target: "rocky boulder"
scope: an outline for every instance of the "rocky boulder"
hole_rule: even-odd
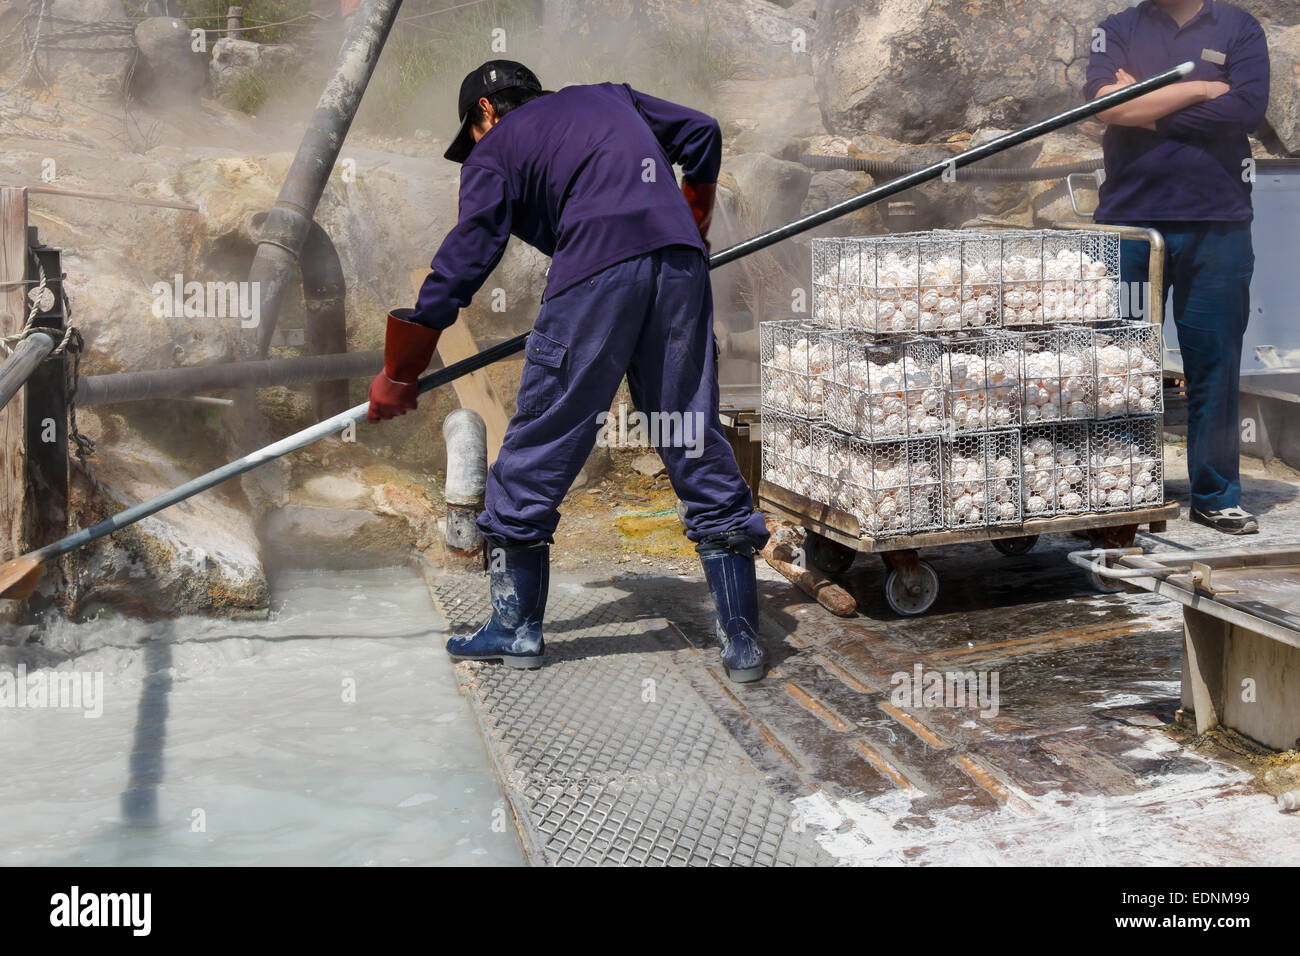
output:
[[[729,158],[724,164],[721,178],[737,195],[749,214],[745,217],[754,228],[762,229],[772,228],[797,217],[808,192],[811,176],[809,169],[802,164],[780,159],[761,153],[750,153]]]
[[[295,48],[286,44],[263,44],[224,36],[213,45],[210,72],[211,85],[214,95],[223,101],[227,101],[233,91],[249,77],[260,75],[264,77],[287,71],[299,62],[300,56]]]
[[[1234,0],[1233,5],[1250,13],[1264,25],[1288,26],[1300,24],[1300,4],[1292,0]]]
[[[149,617],[194,613],[237,615],[266,612],[269,595],[252,519],[228,489],[204,493],[69,555],[64,561],[69,581],[68,612],[77,617],[104,608]],[[83,410],[80,421],[86,433],[100,440],[89,476],[78,468],[73,471],[74,492],[69,517],[72,528],[86,527],[126,506],[151,498],[196,476],[192,468],[176,462],[168,453],[133,434],[116,430],[105,436],[97,416]]]
[[[142,21],[135,29],[136,54],[131,67],[128,92],[133,98],[145,103],[159,106],[198,105],[200,91],[207,82],[207,62],[204,55],[193,50],[189,31],[183,21],[169,17],[154,17]]]
[[[823,117],[830,132],[867,132],[905,141],[930,141],[984,126],[1015,127],[1078,102],[1089,55],[1089,37],[1098,23],[1117,8],[1113,0],[1083,0],[1070,4],[1050,4],[1037,0],[1005,0],[993,15],[983,5],[957,0],[819,0],[813,62]]]
[[[1287,28],[1266,27],[1271,61],[1270,100],[1266,117],[1268,123],[1286,150],[1293,154],[1300,154],[1300,25]]]
[[[566,43],[585,43],[593,52],[622,62],[641,59],[652,69],[654,60],[700,58],[702,68],[722,68],[733,77],[768,79],[809,73],[814,25],[806,4],[787,9],[765,0],[729,0],[725,4],[706,0],[542,0],[542,21],[547,34],[564,38]],[[643,56],[629,50],[628,38],[634,36]]]

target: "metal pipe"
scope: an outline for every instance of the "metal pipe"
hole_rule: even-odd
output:
[[[342,354],[347,351],[346,306],[346,281],[338,253],[328,233],[314,220],[303,248],[300,264],[303,291],[307,317],[307,343],[310,354],[318,356]],[[347,378],[340,378],[313,383],[313,410],[317,419],[329,417],[346,409],[349,403]]]
[[[372,377],[383,368],[383,351],[371,351],[268,360],[261,360],[84,377],[77,381],[76,402],[81,405],[104,404],[163,398],[191,397],[205,391],[302,384],[333,380]],[[432,371],[444,367],[440,357],[435,355],[430,365]],[[490,339],[485,344],[498,349],[504,340]]]
[[[280,304],[309,233],[315,211],[369,81],[401,5],[401,0],[367,0],[345,39],[334,74],[327,83],[276,202],[268,214],[248,278],[259,289],[260,306],[259,355],[267,356],[276,326]]]
[[[14,348],[12,353],[0,366],[0,409],[2,409],[32,375],[40,364],[54,350],[54,342],[50,335],[38,332],[30,335],[20,341]]]
[[[165,398],[187,397],[211,390],[297,384],[375,375],[383,368],[383,352],[368,352],[186,367],[160,370],[82,377],[77,382],[76,401],[80,406]]]
[[[361,422],[367,417],[369,402],[363,402],[348,410],[253,452],[150,499],[130,507],[91,526],[8,562],[4,568],[12,575],[16,570],[20,576],[6,578],[5,594],[43,562],[68,553],[223,482]],[[507,349],[514,339],[445,368],[425,374],[419,380],[418,393],[422,395],[506,357],[519,348]]]
[[[481,548],[482,537],[475,522],[484,505],[487,465],[486,428],[483,418],[472,409],[462,408],[451,412],[443,422],[443,433],[447,454],[446,478],[444,496],[447,506],[445,540],[449,547],[463,554],[474,554]]]

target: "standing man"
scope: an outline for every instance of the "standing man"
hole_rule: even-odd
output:
[[[488,61],[465,78],[459,93],[460,130],[445,157],[462,164],[458,222],[440,246],[414,308],[389,315],[384,370],[370,386],[370,420],[386,419],[416,407],[416,380],[431,360],[440,331],[452,324],[499,262],[512,233],[552,257],[541,310],[530,334],[516,405],[499,457],[489,472],[484,512],[478,521],[490,554],[491,618],[474,635],[449,639],[446,650],[456,659],[498,660],[511,667],[539,668],[544,652],[542,625],[547,596],[549,551],[563,498],[595,443],[616,390],[625,374],[637,409],[660,423],[656,445],[677,495],[686,507],[687,536],[696,543],[717,610],[722,663],[734,682],[760,679],[766,657],[758,642],[754,554],[769,536],[720,426],[706,239],[721,159],[719,124],[702,113],[610,83],[545,92],[531,70],[511,60]],[[679,192],[672,164],[684,167]]]
[[[1262,123],[1269,98],[1269,60],[1264,31],[1253,17],[1238,8],[1212,0],[1146,0],[1101,22],[1094,44],[1084,91],[1090,99],[1190,60],[1197,65],[1191,77],[1098,115],[1109,125],[1104,138],[1105,176],[1095,220],[1103,223],[1148,226],[1158,229],[1168,242],[1165,275],[1173,291],[1173,309],[1188,391],[1188,457],[1192,519],[1229,535],[1257,532],[1257,519],[1240,506],[1238,394],[1242,341],[1249,315],[1249,288],[1255,264],[1251,239],[1253,169],[1247,135]],[[1121,270],[1130,303],[1148,281],[1148,244],[1124,243]]]

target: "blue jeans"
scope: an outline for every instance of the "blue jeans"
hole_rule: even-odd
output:
[[[545,301],[529,337],[514,416],[510,421],[498,459],[489,470],[484,511],[477,524],[485,536],[522,542],[551,537],[560,519],[558,507],[594,445],[625,373],[637,413],[655,413],[658,422],[640,431],[655,443],[677,496],[686,505],[687,538],[697,542],[710,535],[741,528],[766,541],[767,531],[720,423],[710,280],[706,259],[693,247],[670,246],[616,264]]]
[[[1188,464],[1192,506],[1205,512],[1239,506],[1241,490],[1239,473],[1240,429],[1238,406],[1242,341],[1249,317],[1250,301],[1249,291],[1254,265],[1250,223],[1190,222],[1124,223],[1159,229],[1166,239],[1165,283],[1173,292],[1173,311],[1187,387]],[[1120,272],[1131,301],[1145,303],[1149,264],[1149,242],[1123,241]],[[1143,288],[1140,299],[1131,292]]]

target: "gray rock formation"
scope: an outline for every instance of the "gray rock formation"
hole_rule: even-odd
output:
[[[157,17],[143,20],[134,30],[137,53],[132,65],[128,91],[133,98],[152,105],[167,106],[188,104],[197,105],[199,92],[207,82],[207,61],[204,55],[193,50],[188,29],[182,21],[168,17]]]
[[[802,164],[778,159],[762,153],[749,153],[730,158],[724,163],[723,176],[735,185],[735,190],[748,212],[747,219],[752,226],[759,229],[772,228],[798,216],[809,188],[812,173]]]
[[[813,34],[813,20],[800,10],[783,8],[766,0],[729,0],[723,4],[706,0],[542,0],[544,30],[555,36],[564,36],[566,44],[586,44],[603,54],[629,59],[661,57],[698,41],[701,51],[719,64],[727,64],[732,77],[767,79],[805,74],[810,70],[809,52]]]
[[[1078,102],[1089,53],[1091,30],[1117,7],[1113,0],[1084,0],[1069,4],[1046,3],[1041,0],[1005,0],[995,14],[963,0],[818,0],[813,61],[823,116],[830,132],[867,132],[905,141],[925,141],[984,126],[1013,127]]]
[[[210,68],[211,87],[217,98],[224,100],[234,88],[247,77],[257,74],[269,75],[289,69],[300,60],[300,54],[293,46],[286,44],[262,44],[230,37],[224,37],[213,44]]]
[[[1271,59],[1271,78],[1270,99],[1266,120],[1287,151],[1293,154],[1300,154],[1300,24],[1288,28],[1266,27]]]

